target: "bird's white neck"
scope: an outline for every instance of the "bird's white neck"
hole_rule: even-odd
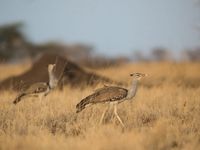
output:
[[[49,72],[49,84],[50,88],[55,88],[56,87],[58,82],[54,75],[53,70],[52,70],[50,71]]]
[[[136,95],[137,89],[138,80],[137,79],[133,79],[132,83],[129,89],[128,88],[128,92],[127,99],[131,99]]]

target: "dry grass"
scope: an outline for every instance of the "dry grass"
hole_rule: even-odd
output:
[[[42,101],[32,98],[27,99],[15,106],[11,103],[16,94],[12,91],[1,92],[0,101],[0,149],[4,150],[9,149],[18,149],[22,150],[33,149],[74,149],[89,150],[87,149],[97,150],[114,149],[112,150],[131,149],[155,150],[158,149],[200,149],[200,82],[200,64],[190,63],[180,64],[164,63],[160,64],[156,63],[146,64],[129,64],[113,68],[98,70],[95,71],[111,78],[128,83],[131,80],[127,73],[134,72],[142,72],[151,74],[148,78],[142,81],[136,97],[133,101],[128,101],[119,105],[119,114],[127,127],[123,130],[115,118],[109,120],[110,116],[108,114],[105,125],[98,125],[100,116],[105,106],[100,104],[93,107],[89,107],[79,114],[75,114],[75,107],[76,103],[89,94],[95,89],[89,87],[83,90],[77,89],[71,89],[67,86],[62,92],[58,91],[54,91]],[[8,75],[24,71],[19,64],[18,70],[11,67],[1,66],[0,71],[7,69]]]

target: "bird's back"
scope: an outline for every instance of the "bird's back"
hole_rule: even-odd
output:
[[[99,103],[104,102],[115,101],[120,100],[126,97],[128,93],[128,90],[120,87],[110,86],[112,87],[107,87],[100,89],[96,92],[87,97],[89,100],[90,98],[90,103]]]
[[[34,94],[45,92],[47,90],[48,86],[46,82],[39,82],[34,84],[33,84],[24,92],[27,94],[33,94],[36,93]]]
[[[102,103],[116,101],[121,100],[127,96],[128,92],[128,90],[123,88],[114,86],[109,86],[111,87],[105,87],[98,90],[94,93],[88,96],[82,100],[81,101],[76,107],[78,112],[85,108],[86,105],[89,104]]]

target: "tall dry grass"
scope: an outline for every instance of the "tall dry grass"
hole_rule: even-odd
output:
[[[112,118],[111,113],[107,113],[104,125],[99,125],[99,121],[101,114],[105,108],[105,104],[101,104],[89,107],[79,114],[75,114],[75,105],[83,98],[94,91],[94,87],[88,87],[84,89],[72,89],[68,86],[62,91],[54,91],[44,99],[40,101],[34,98],[25,99],[16,106],[11,103],[17,93],[10,91],[0,92],[0,149],[4,150],[11,149],[27,150],[28,149],[63,149],[100,150],[111,149],[115,150],[128,149],[148,150],[165,149],[195,149],[200,149],[200,82],[200,64],[194,63],[184,63],[180,64],[172,63],[140,63],[138,64],[127,64],[122,66],[98,70],[94,71],[110,78],[124,82],[128,84],[131,80],[128,74],[132,72],[141,72],[148,73],[150,76],[141,82],[137,95],[132,101],[127,101],[119,105],[119,114],[127,127],[123,130],[115,118]],[[0,72],[7,69],[8,75],[12,74],[16,74],[23,71],[22,67],[18,64],[18,70],[11,67],[0,67]]]

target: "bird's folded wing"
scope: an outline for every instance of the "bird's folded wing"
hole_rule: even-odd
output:
[[[42,82],[37,82],[39,83],[32,84],[25,92],[25,93],[30,94],[35,94],[44,92],[49,88],[47,84],[48,83]]]
[[[99,103],[104,102],[115,101],[120,100],[126,97],[128,93],[128,90],[123,88],[117,87],[103,87],[105,88],[98,89],[98,91],[92,94],[85,98],[85,99],[89,99],[87,100],[91,102],[89,103]]]

